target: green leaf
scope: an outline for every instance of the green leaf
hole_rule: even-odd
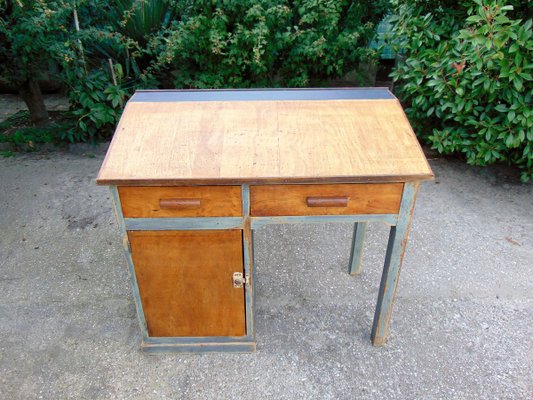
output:
[[[510,148],[513,147],[514,141],[515,139],[513,135],[512,134],[508,134],[505,140],[505,145]]]
[[[530,31],[533,23],[533,20],[531,19],[528,20],[524,23],[523,28],[526,31]]]
[[[517,52],[514,59],[515,64],[517,67],[521,65],[523,58],[521,53],[519,52]]]
[[[483,19],[482,17],[477,15],[474,15],[469,17],[465,20],[468,22],[472,22],[474,23],[482,21]]]
[[[513,53],[517,51],[520,48],[518,44],[516,43],[515,43],[510,46],[508,51],[510,52],[508,53]]]

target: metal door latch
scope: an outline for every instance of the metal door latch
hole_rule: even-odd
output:
[[[131,253],[131,245],[128,237],[126,233],[123,238],[123,244],[124,248],[127,252]]]
[[[243,288],[244,285],[248,285],[249,283],[249,275],[243,276],[243,273],[239,272],[234,272],[233,275],[233,287],[236,288]]]

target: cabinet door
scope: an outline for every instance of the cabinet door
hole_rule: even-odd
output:
[[[233,288],[233,272],[243,272],[242,230],[204,230],[202,231],[129,231],[128,236],[130,241],[132,257],[149,335],[156,337],[197,336],[245,336],[245,308],[243,288]]]

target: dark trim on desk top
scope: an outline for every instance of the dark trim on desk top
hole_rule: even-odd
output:
[[[233,89],[211,90],[144,90],[136,91],[129,102],[191,102],[214,101],[298,101],[321,100],[389,100],[396,99],[394,95],[386,88],[312,88],[308,89]]]

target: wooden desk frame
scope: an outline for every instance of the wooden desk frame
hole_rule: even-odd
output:
[[[371,335],[371,340],[375,346],[383,345],[387,339],[388,329],[394,303],[399,276],[418,188],[418,182],[405,182],[398,214],[335,215],[315,216],[250,217],[250,192],[248,184],[241,184],[243,217],[154,218],[124,218],[117,187],[111,186],[117,220],[123,240],[138,318],[142,333],[142,349],[149,353],[174,352],[253,352],[256,346],[254,324],[254,304],[253,231],[269,224],[354,222],[354,231],[348,273],[354,276],[360,272],[365,231],[367,222],[382,222],[391,226],[383,271],[380,284]],[[238,337],[150,337],[145,319],[127,234],[127,230],[206,230],[243,229],[243,249],[244,271],[248,281],[245,286],[246,336]]]
[[[348,274],[360,274],[365,231],[368,222],[382,222],[391,226],[371,333],[371,341],[376,347],[385,344],[419,182],[433,178],[433,173],[398,100],[385,88],[320,89],[197,90],[139,91],[128,101],[97,179],[97,184],[110,186],[118,223],[122,236],[142,337],[142,349],[149,353],[184,352],[249,352],[255,350],[253,232],[269,224],[351,222],[354,227]]]

